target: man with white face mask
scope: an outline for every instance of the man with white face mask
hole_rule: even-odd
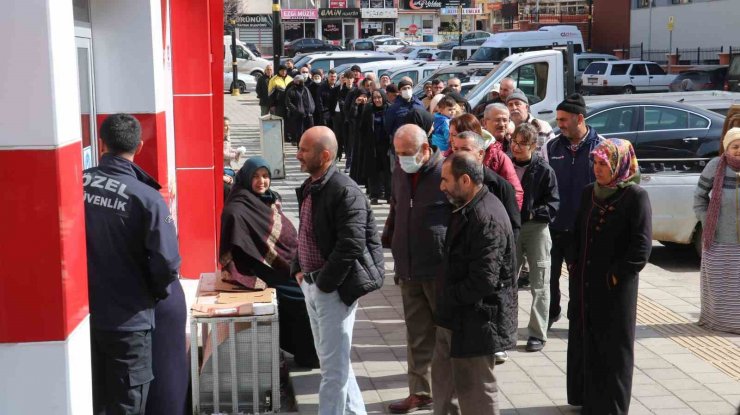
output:
[[[413,84],[410,80],[404,78],[398,83],[399,94],[397,98],[389,108],[386,113],[385,120],[385,130],[392,136],[394,136],[399,127],[405,123],[408,114],[412,109],[417,108],[421,110],[425,110],[423,104],[418,98],[414,97],[412,92]]]
[[[443,192],[439,189],[443,160],[441,153],[432,149],[428,143],[426,133],[415,124],[406,124],[397,129],[393,143],[399,163],[393,171],[389,214],[382,236],[383,246],[391,249],[395,263],[395,279],[400,282],[407,335],[407,352],[409,395],[406,399],[392,403],[389,407],[390,413],[407,413],[430,407],[432,402],[430,369],[435,339],[436,327],[433,319],[436,296],[436,277],[443,260],[444,238],[452,208]]]

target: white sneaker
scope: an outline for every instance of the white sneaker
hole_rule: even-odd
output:
[[[495,359],[495,363],[496,365],[505,363],[508,359],[509,357],[507,351],[502,351],[504,352],[496,352],[494,355]]]

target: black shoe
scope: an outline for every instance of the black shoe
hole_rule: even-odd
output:
[[[518,287],[521,288],[525,288],[530,286],[530,282],[528,276],[524,277],[520,277],[518,280]]]
[[[549,318],[548,326],[548,330],[550,330],[554,323],[555,323],[561,319],[561,315],[560,312],[557,316]]]
[[[545,342],[539,339],[532,337],[530,337],[525,348],[526,352],[535,352],[540,351],[544,348]]]
[[[378,198],[371,198],[370,202],[372,206],[373,205],[378,205],[380,204]]]

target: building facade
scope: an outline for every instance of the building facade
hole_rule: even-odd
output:
[[[0,284],[0,365],[8,375],[0,381],[0,414],[92,414],[85,227],[82,188],[82,169],[96,164],[101,151],[96,130],[107,115],[120,112],[132,113],[141,123],[144,148],[135,161],[163,186],[162,193],[176,219],[182,260],[181,276],[189,279],[217,269],[217,238],[222,200],[223,80],[223,2],[218,0],[173,2],[169,0],[6,0],[0,18],[0,37],[9,40],[0,44],[0,52],[7,59],[0,72],[4,81],[0,105],[0,183],[6,196],[0,210],[3,221]]]

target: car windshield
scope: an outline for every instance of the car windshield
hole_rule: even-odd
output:
[[[493,68],[470,92],[466,95],[466,99],[473,105],[471,101],[472,98],[479,100],[474,104],[477,105],[479,101],[489,93],[493,86],[494,82],[493,80],[501,78],[508,68],[512,63],[509,61],[503,61]]]
[[[601,75],[605,74],[607,69],[608,65],[607,63],[591,63],[586,69],[583,74],[592,75]]]
[[[468,60],[474,61],[495,62],[499,62],[505,59],[509,54],[508,48],[480,47]]]
[[[410,47],[404,47],[400,49],[395,52],[401,54],[406,54],[410,53],[414,51],[414,48]]]
[[[294,66],[297,68],[299,68],[303,66],[310,61],[311,57],[310,55],[304,55],[306,56],[302,56],[301,58],[294,62]]]

